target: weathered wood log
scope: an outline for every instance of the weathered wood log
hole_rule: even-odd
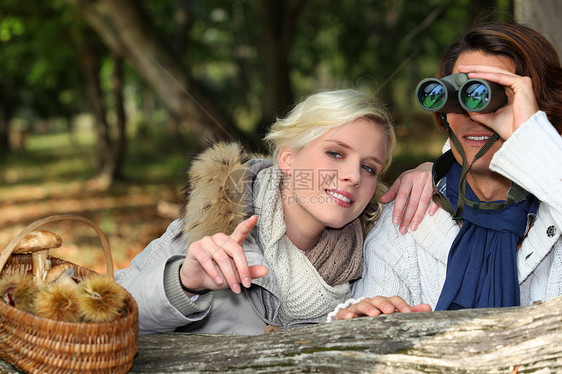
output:
[[[139,352],[130,373],[205,372],[269,373],[274,372],[293,373],[297,372],[348,373],[539,373],[562,372],[562,296],[543,304],[526,307],[464,310],[456,311],[402,314],[357,319],[288,330],[261,336],[234,336],[174,333],[139,336]],[[6,365],[0,365],[0,372],[13,373]]]
[[[358,319],[289,330],[261,336],[228,336],[179,334],[147,335],[139,337],[140,351],[131,372],[138,373],[163,372],[233,372],[264,373],[275,372],[422,373],[464,372],[495,373],[553,372],[562,371],[562,298],[556,298],[546,303],[528,307],[506,308],[403,314]]]

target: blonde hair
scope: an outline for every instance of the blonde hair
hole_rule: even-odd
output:
[[[379,178],[374,196],[363,212],[362,216],[365,229],[369,226],[369,222],[376,220],[382,211],[382,205],[378,200],[388,188],[380,181],[380,178],[390,165],[396,142],[394,130],[390,114],[370,96],[362,92],[352,89],[342,89],[340,90],[322,91],[309,96],[295,106],[285,118],[278,118],[264,138],[275,160],[283,147],[298,152],[330,130],[341,126],[360,118],[369,119],[383,130],[386,140],[386,150],[385,161]]]

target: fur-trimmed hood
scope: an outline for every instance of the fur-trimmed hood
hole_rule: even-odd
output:
[[[263,157],[246,152],[240,144],[234,143],[217,143],[197,156],[193,161],[188,172],[188,179],[185,191],[186,200],[181,210],[180,215],[184,222],[183,232],[188,244],[219,232],[227,234],[232,233],[238,224],[253,213],[252,192],[251,184],[256,174],[262,169],[272,165],[271,161]]]

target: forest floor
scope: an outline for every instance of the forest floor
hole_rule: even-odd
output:
[[[0,249],[4,248],[25,226],[38,219],[57,214],[76,214],[90,219],[100,227],[110,242],[115,270],[128,266],[130,259],[139,252],[152,240],[160,236],[168,225],[177,215],[177,209],[182,200],[181,191],[183,176],[179,171],[185,167],[185,155],[180,151],[167,153],[156,152],[154,146],[147,143],[130,152],[134,159],[127,162],[125,170],[128,180],[117,182],[108,189],[93,178],[95,148],[93,138],[81,135],[77,137],[66,134],[52,134],[29,137],[26,148],[14,153],[0,165]],[[105,261],[100,243],[94,230],[86,224],[74,221],[61,221],[42,227],[60,235],[64,241],[62,247],[52,251],[52,255],[105,274]]]
[[[167,146],[166,141],[154,142],[154,138],[144,143],[135,142],[135,149],[131,148],[125,168],[126,181],[117,182],[108,189],[92,179],[95,147],[93,136],[62,134],[35,135],[29,138],[24,148],[0,161],[0,249],[4,248],[26,225],[38,219],[57,214],[76,214],[86,217],[98,224],[109,240],[115,269],[127,267],[131,259],[149,243],[163,233],[170,222],[177,217],[177,211],[182,201],[183,169],[187,166],[186,151]],[[63,238],[63,247],[52,251],[52,255],[105,274],[105,260],[96,234],[87,224],[73,221],[63,221],[47,225],[44,229],[56,232]],[[399,142],[394,163],[386,180],[392,180],[403,171],[416,165],[420,162],[433,159],[440,151],[443,138],[435,134],[403,134],[399,134]]]

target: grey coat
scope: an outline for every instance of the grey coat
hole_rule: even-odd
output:
[[[236,225],[253,212],[252,203],[247,197],[252,195],[253,178],[260,170],[271,165],[271,161],[259,160],[248,161],[237,146],[219,144],[201,155],[192,165],[190,179],[189,203],[182,211],[182,217],[172,222],[162,236],[152,242],[132,260],[129,267],[115,272],[115,279],[133,295],[139,307],[139,334],[176,331],[223,334],[260,334],[266,331],[306,325],[325,321],[325,316],[310,320],[293,322],[289,325],[283,325],[278,316],[279,306],[277,285],[274,277],[269,274],[263,278],[263,286],[253,285],[239,294],[235,294],[229,290],[214,291],[190,299],[181,288],[179,278],[179,268],[185,258],[189,243],[217,232],[232,232]],[[247,237],[244,248],[249,265],[263,265],[270,268],[262,253],[256,228]],[[223,197],[224,191],[230,191],[228,198]],[[236,181],[232,182],[231,175],[237,175]]]

